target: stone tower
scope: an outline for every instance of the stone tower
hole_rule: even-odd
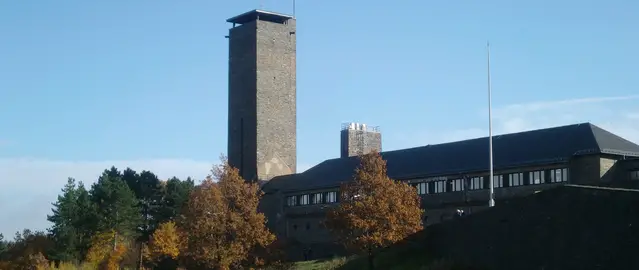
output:
[[[266,181],[275,176],[296,173],[296,32],[295,20],[292,16],[259,10],[253,10],[226,20],[233,25],[229,32],[229,67],[228,160],[231,165],[239,169],[241,175],[248,181]]]
[[[378,127],[372,127],[365,124],[356,123],[343,124],[340,136],[341,136],[341,145],[340,154],[341,158],[360,155],[369,153],[373,151],[382,152],[381,138],[381,134]]]

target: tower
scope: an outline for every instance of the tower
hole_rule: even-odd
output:
[[[341,155],[340,153],[341,158],[360,155],[369,153],[373,151],[378,151],[379,153],[382,149],[381,142],[381,134],[378,127],[372,127],[365,124],[357,123],[350,123],[342,125],[341,136]]]
[[[275,176],[296,173],[296,49],[295,20],[292,16],[259,10],[253,10],[226,20],[234,25],[229,29],[229,63],[228,160],[231,166],[238,168],[242,177],[249,181],[261,181],[268,180]]]

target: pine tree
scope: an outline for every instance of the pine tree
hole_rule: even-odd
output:
[[[175,177],[171,177],[167,182],[162,182],[163,194],[161,205],[157,212],[157,221],[161,223],[164,222],[174,220],[179,216],[195,186],[194,182],[190,177],[183,181]]]
[[[3,256],[3,254],[7,251],[8,247],[8,245],[7,241],[4,240],[4,237],[2,233],[0,233],[0,260],[2,260]]]
[[[377,249],[384,247],[401,240],[407,236],[422,229],[421,220],[422,212],[419,198],[414,188],[405,183],[392,180],[387,176],[386,163],[378,152],[360,156],[361,162],[355,172],[353,181],[341,186],[340,205],[328,212],[326,223],[327,228],[332,231],[339,241],[354,250],[368,253],[370,269],[373,268],[374,255]]]
[[[55,243],[55,247],[51,254],[51,259],[58,261],[68,261],[70,262],[82,260],[79,254],[80,236],[78,230],[75,226],[78,222],[78,215],[80,210],[77,204],[78,198],[78,194],[75,179],[69,177],[67,183],[62,190],[62,194],[58,196],[57,202],[53,203],[52,215],[47,215],[47,220],[54,224],[49,230],[49,234]]]
[[[121,174],[113,168],[104,172],[97,182],[92,187],[90,192],[91,200],[96,206],[97,220],[97,230],[101,232],[113,231],[117,234],[127,237],[133,237],[137,235],[137,229],[141,221],[140,209],[135,195],[128,186],[121,178]]]

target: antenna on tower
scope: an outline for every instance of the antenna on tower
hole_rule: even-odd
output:
[[[293,16],[295,19],[296,7],[296,0],[292,0],[293,12]]]

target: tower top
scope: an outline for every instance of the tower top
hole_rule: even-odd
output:
[[[261,10],[256,9],[231,18],[226,21],[234,24],[242,24],[257,20],[261,20],[276,23],[284,23],[289,20],[294,18],[293,16],[280,13],[273,12]]]

